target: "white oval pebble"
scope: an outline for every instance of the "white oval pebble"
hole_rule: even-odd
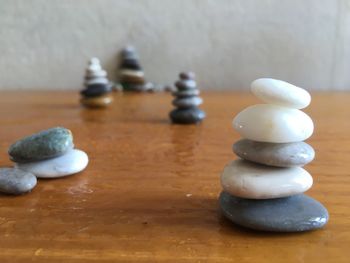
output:
[[[55,178],[62,177],[74,174],[79,172],[85,169],[88,163],[88,157],[86,153],[80,150],[73,149],[61,156],[54,158],[41,161],[26,163],[16,163],[15,166],[20,169],[34,174],[37,178]]]
[[[284,81],[268,78],[261,78],[256,80],[251,83],[251,90],[253,94],[264,102],[297,109],[301,109],[307,107],[311,101],[311,97],[309,93],[305,90],[289,83]]]
[[[260,104],[258,105],[250,106],[239,113],[233,120],[233,127],[240,133],[242,137],[255,141],[277,143],[285,143],[296,142],[305,140],[311,136],[314,128],[312,120],[308,115],[301,111],[296,109],[292,109],[284,107],[266,104]]]
[[[234,196],[239,197],[253,199],[268,199],[284,197],[302,193],[309,189],[312,186],[313,180],[311,176],[307,171],[300,167],[286,168],[271,167],[257,164],[239,159],[234,161],[233,161],[225,167],[221,177],[221,183],[224,190]]]

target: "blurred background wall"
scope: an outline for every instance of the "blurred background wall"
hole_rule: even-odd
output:
[[[137,48],[148,80],[158,83],[172,83],[177,77],[178,72],[182,70],[194,70],[203,89],[246,89],[253,79],[264,76],[286,80],[308,89],[329,90],[337,90],[350,89],[350,1],[344,0],[0,0],[0,89],[81,89],[84,70],[89,57],[98,56],[112,80],[116,80],[118,63],[117,56],[119,51],[125,44],[132,44]]]

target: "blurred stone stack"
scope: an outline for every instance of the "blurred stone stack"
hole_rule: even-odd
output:
[[[202,121],[205,117],[205,113],[197,107],[204,101],[198,96],[200,92],[199,92],[195,81],[195,77],[194,73],[190,72],[186,73],[184,72],[179,74],[180,79],[175,84],[178,90],[173,92],[173,95],[175,98],[172,103],[177,108],[170,112],[170,117],[173,123],[184,124],[189,124],[198,123]]]
[[[85,80],[84,83],[85,89],[81,91],[82,98],[81,102],[84,106],[89,107],[95,108],[104,107],[108,106],[113,100],[111,93],[112,88],[110,83],[108,79],[107,80],[107,75],[106,71],[102,69],[99,59],[95,58],[91,58],[89,62],[88,68],[86,70]]]
[[[121,60],[120,71],[119,75],[120,83],[123,87],[123,91],[134,91],[139,92],[146,91],[150,88],[147,87],[145,79],[143,70],[139,62],[139,58],[134,47],[128,46],[122,50],[121,55]]]

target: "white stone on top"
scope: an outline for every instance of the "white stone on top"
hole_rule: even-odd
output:
[[[291,108],[300,109],[307,107],[311,101],[311,97],[309,93],[305,90],[291,84],[287,82],[270,78],[261,78],[256,80],[251,83],[251,90],[254,95],[266,103],[283,106]]]

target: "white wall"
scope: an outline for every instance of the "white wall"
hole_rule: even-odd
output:
[[[115,79],[117,67],[117,55],[120,48],[126,44],[134,44],[139,51],[148,80],[160,83],[172,83],[176,78],[179,71],[190,69],[196,72],[202,88],[211,89],[240,89],[247,88],[253,79],[263,76],[268,76],[283,79],[309,89],[350,89],[350,1],[344,0],[93,0],[0,0],[0,89],[80,89],[85,65],[89,57],[98,56],[110,75],[111,79]]]

